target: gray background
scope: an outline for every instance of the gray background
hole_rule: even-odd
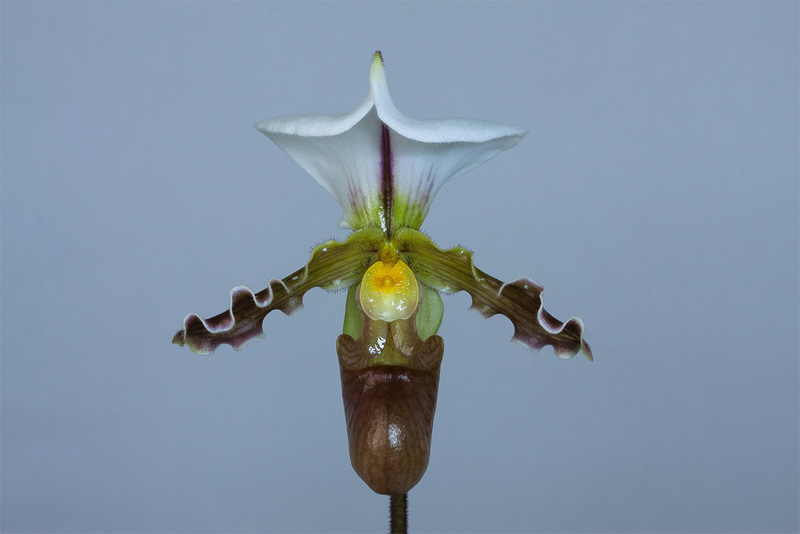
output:
[[[269,315],[264,339],[237,353],[227,347],[208,358],[169,344],[187,312],[212,315],[226,308],[230,288],[241,283],[257,290],[304,264],[313,243],[347,234],[336,227],[341,207],[251,125],[267,117],[291,113],[348,111],[365,97],[372,51],[384,51],[390,88],[399,109],[414,117],[462,116],[511,123],[531,131],[519,146],[444,187],[423,227],[440,246],[469,245],[482,269],[506,280],[527,274],[548,287],[545,304],[557,317],[582,316],[597,360],[559,361],[549,349],[536,354],[508,341],[512,328],[504,318],[480,319],[464,294],[448,298],[441,332],[446,344],[430,468],[410,496],[414,531],[798,531],[798,2],[358,4],[206,3],[26,3],[2,2],[2,528],[4,532],[382,531],[387,498],[373,494],[350,468],[334,343],[341,327],[345,295],[312,290],[298,315]]]

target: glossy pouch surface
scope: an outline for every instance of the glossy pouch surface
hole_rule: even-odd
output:
[[[418,345],[412,357],[401,363],[375,363],[383,358],[370,355],[360,343],[347,334],[342,334],[337,341],[344,404],[351,462],[355,471],[373,491],[380,494],[399,495],[406,493],[419,482],[426,470],[430,455],[433,422],[437,399],[439,375],[444,346],[442,337],[432,336]],[[397,350],[390,335],[384,348],[388,353]]]

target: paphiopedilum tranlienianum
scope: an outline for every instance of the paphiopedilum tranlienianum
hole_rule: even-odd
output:
[[[263,336],[262,321],[274,309],[290,315],[302,307],[303,294],[317,286],[329,291],[348,288],[343,332],[337,341],[351,461],[356,472],[377,494],[403,495],[420,480],[428,465],[439,373],[445,343],[437,333],[444,312],[440,293],[465,291],[472,296],[472,307],[485,317],[501,314],[509,318],[515,327],[513,339],[535,350],[550,344],[558,357],[569,358],[581,351],[591,361],[591,349],[583,339],[583,324],[578,318],[560,322],[542,308],[542,287],[526,277],[505,283],[479,270],[473,263],[471,252],[461,247],[442,251],[419,229],[440,186],[518,143],[526,132],[514,127],[476,120],[414,120],[403,115],[395,108],[388,91],[382,57],[376,52],[370,72],[370,93],[353,111],[340,115],[296,115],[266,120],[256,127],[286,152],[344,207],[340,227],[354,230],[344,242],[328,241],[314,247],[307,265],[285,278],[271,280],[267,288],[255,294],[244,286],[232,289],[230,309],[207,320],[190,313],[172,341],[205,355],[226,343],[239,350],[250,340]]]

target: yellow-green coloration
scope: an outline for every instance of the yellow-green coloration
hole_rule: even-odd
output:
[[[354,285],[349,287],[346,299],[346,304],[343,328],[343,333],[349,335],[355,339],[359,338],[363,325],[363,318],[358,306],[356,296],[358,285]]]
[[[438,291],[431,289],[420,283],[421,296],[415,319],[415,324],[418,335],[423,342],[437,333],[442,321],[444,309],[442,300]]]
[[[436,334],[441,324],[444,310],[439,292],[420,283],[394,244],[384,239],[376,252],[374,261],[364,273],[360,284],[348,288],[343,331],[355,339],[362,338],[365,320],[369,322],[367,329],[371,338],[370,351],[377,361],[398,362],[402,357],[384,352],[394,350],[394,343],[390,343],[393,330],[400,326],[390,324],[403,320],[403,330],[414,327],[419,338],[423,341]],[[375,235],[371,232],[365,242],[365,248],[379,244],[373,239]],[[425,235],[411,230],[427,240]]]
[[[360,284],[359,295],[359,301],[364,312],[370,319],[391,322],[401,319],[408,319],[416,310],[418,305],[420,292],[416,278],[410,268],[394,254],[380,254],[384,261],[380,260],[374,263],[365,273]]]
[[[392,199],[393,203],[392,214],[392,228],[408,228],[418,230],[426,217],[430,203],[426,201],[422,202],[417,199],[413,202],[409,195],[405,194],[401,191],[395,191]]]
[[[378,193],[368,197],[362,196],[358,198],[358,202],[351,205],[347,217],[347,224],[355,230],[373,227],[378,227],[385,231],[388,231],[386,220],[388,216]],[[392,196],[391,223],[391,228],[409,228],[418,230],[426,217],[430,206],[430,201],[419,202],[418,198],[412,202],[410,195],[395,191]]]
[[[450,293],[465,291],[472,297],[472,308],[485,317],[501,314],[506,316],[514,326],[513,339],[535,349],[551,344],[559,357],[568,358],[581,351],[591,361],[591,349],[582,340],[582,324],[572,320],[562,324],[542,309],[541,300],[542,288],[529,280],[522,279],[506,284],[475,267],[471,252],[463,247],[455,247],[448,250],[439,249],[424,233],[410,228],[397,228],[387,243],[385,237],[372,268],[379,262],[390,262],[397,258],[416,280],[419,288],[419,300],[413,320],[416,333],[422,341],[437,333],[443,314],[443,308],[439,291]],[[391,325],[377,327],[385,321],[373,321],[357,301],[356,296],[364,284],[365,276],[356,290],[349,292],[344,332],[357,339],[369,330],[369,336],[359,339],[376,357],[383,353]],[[363,326],[362,311],[373,325],[370,329]],[[408,321],[398,320],[393,328],[408,327]],[[394,361],[394,357],[389,354],[380,357],[388,361]],[[397,334],[392,338],[397,344]]]
[[[373,227],[378,228],[385,232],[387,231],[386,224],[386,218],[384,207],[378,193],[369,196],[359,192],[356,200],[345,213],[345,219],[350,228],[354,230],[364,229]]]

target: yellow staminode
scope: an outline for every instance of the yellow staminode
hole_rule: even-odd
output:
[[[411,317],[418,305],[419,299],[419,289],[417,281],[411,269],[402,260],[382,258],[389,261],[377,261],[366,271],[362,279],[359,295],[359,301],[364,312],[373,320],[379,320],[390,322]]]

